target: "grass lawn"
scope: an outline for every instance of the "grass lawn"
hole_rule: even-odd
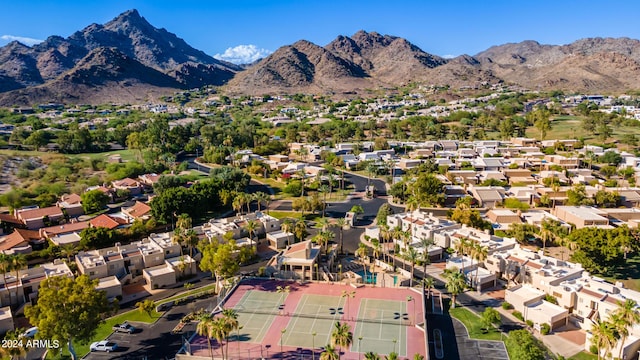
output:
[[[305,213],[304,219],[301,212],[289,211],[276,211],[270,210],[268,214],[278,219],[291,218],[296,220],[300,219],[309,220],[315,220],[321,218],[322,216],[321,212],[313,214],[314,213]]]
[[[601,142],[593,132],[588,132],[582,128],[582,121],[583,117],[579,116],[566,116],[553,117],[551,121],[552,129],[547,134],[546,139],[572,139],[582,137],[588,142],[594,142],[599,143]],[[621,139],[622,135],[627,134],[634,134],[639,137],[640,133],[640,127],[618,126],[619,127],[611,126],[612,134],[611,138],[616,139]],[[534,127],[529,127],[526,132],[526,136],[538,138],[540,137],[540,132]]]
[[[173,301],[188,297],[189,296],[201,293],[206,291],[210,291],[215,290],[217,284],[213,283],[202,287],[192,289],[175,296],[164,299],[156,302],[156,306],[162,304]]]
[[[150,316],[146,313],[143,313],[136,309],[110,318],[106,319],[105,323],[101,324],[98,328],[95,337],[85,345],[75,342],[74,343],[74,348],[78,356],[81,357],[90,352],[89,347],[92,342],[103,340],[112,333],[112,327],[116,324],[126,321],[135,322],[154,323],[162,314],[155,311]],[[63,349],[62,353],[56,357],[49,353],[47,358],[52,359],[65,359],[70,357],[66,349],[66,344],[62,344]]]
[[[625,286],[625,287],[636,291],[640,291],[640,256],[636,255],[627,259],[625,264],[615,270],[610,274],[604,274],[598,275],[604,277],[608,281],[614,283],[618,281],[622,282]]]
[[[461,307],[459,307],[452,309],[448,309],[451,316],[461,321],[466,327],[469,333],[470,338],[476,339],[489,340],[495,340],[500,341],[504,337],[499,330],[494,328],[487,332],[482,329],[483,325],[482,326],[481,318],[465,308]]]
[[[597,355],[589,353],[585,351],[583,351],[579,353],[570,358],[569,360],[593,360],[597,359]]]
[[[98,159],[105,160],[110,156],[116,154],[120,155],[123,161],[136,161],[138,154],[136,150],[129,150],[126,149],[122,150],[118,150],[106,152],[96,153],[91,153],[71,154],[65,155],[72,158]]]

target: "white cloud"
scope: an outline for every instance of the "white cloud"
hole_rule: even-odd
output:
[[[8,42],[14,41],[18,41],[24,44],[29,46],[37,44],[43,42],[44,40],[37,39],[19,36],[9,35],[2,35],[1,37],[0,35],[0,39],[4,40]]]
[[[224,53],[220,54],[215,54],[213,57],[220,60],[224,60],[236,64],[248,64],[265,57],[272,53],[272,51],[265,49],[259,48],[254,45],[239,45],[234,47],[226,49]]]
[[[448,54],[446,55],[442,55],[443,58],[448,59],[452,59],[458,56],[454,55]]]

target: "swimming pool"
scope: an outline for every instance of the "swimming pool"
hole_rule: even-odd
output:
[[[361,271],[356,271],[355,273],[361,276],[365,284],[376,284],[377,282],[377,273],[366,272],[366,277],[364,270],[359,270]]]

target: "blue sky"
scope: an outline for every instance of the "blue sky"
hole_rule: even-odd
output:
[[[485,0],[467,1],[397,0],[393,1],[367,0],[282,1],[254,0],[116,0],[108,1],[86,0],[0,0],[0,47],[15,38],[42,40],[53,34],[66,37],[92,23],[105,23],[124,11],[135,8],[154,26],[163,27],[184,39],[191,45],[211,55],[228,53],[227,59],[249,60],[260,51],[264,54],[301,39],[305,39],[324,46],[338,35],[351,35],[360,29],[404,37],[427,52],[442,56],[468,54],[473,55],[493,45],[530,40],[535,40],[545,44],[566,44],[585,37],[628,37],[640,39],[640,28],[637,24],[640,2],[632,0],[592,1],[553,1]]]

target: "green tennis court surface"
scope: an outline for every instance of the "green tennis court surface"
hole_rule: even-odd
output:
[[[407,338],[406,331],[406,323],[409,318],[406,302],[391,300],[369,299],[366,298],[361,301],[357,319],[367,320],[356,322],[356,327],[353,336],[353,340],[352,351],[359,352],[367,352],[371,351],[380,354],[388,354],[393,351],[397,352],[400,357],[407,356],[406,345]]]
[[[330,343],[330,337],[335,322],[340,321],[341,317],[344,312],[344,301],[341,297],[318,295],[304,294],[297,306],[292,318],[283,334],[283,344],[287,346],[309,348],[317,348]]]
[[[285,293],[276,293],[250,290],[246,292],[240,301],[233,307],[238,313],[238,320],[242,327],[240,340],[261,343],[277,313],[283,304],[287,294]]]

